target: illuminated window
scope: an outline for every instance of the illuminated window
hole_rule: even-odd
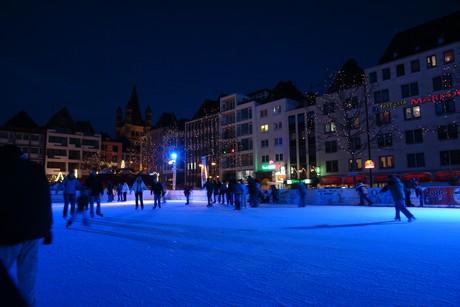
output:
[[[268,132],[268,124],[264,124],[266,125],[261,125],[260,128],[260,132]]]
[[[379,159],[379,168],[382,169],[390,169],[394,168],[394,156],[380,156]]]
[[[430,55],[432,56],[428,56],[426,59],[427,64],[427,68],[429,68],[436,67],[437,65],[436,56],[434,55]]]
[[[380,112],[376,113],[376,122],[377,126],[380,126],[391,123],[391,115],[390,111],[383,111],[385,112]]]
[[[325,124],[325,133],[331,133],[336,131],[336,126],[334,122],[330,122]]]
[[[281,114],[281,106],[277,106],[273,107],[273,113],[274,115]]]
[[[403,109],[404,113],[404,119],[407,120],[420,119],[421,117],[421,111],[420,106],[413,106],[415,107],[411,107],[405,108]]]
[[[454,54],[453,50],[449,50],[449,51],[444,52],[444,64],[445,64],[449,63],[454,62]]]
[[[414,153],[412,154],[407,154],[407,167],[411,168],[416,167],[423,167],[425,166],[425,162],[424,153]]]
[[[353,164],[352,159],[349,159],[349,171],[361,171],[362,169],[362,159],[355,159],[356,165],[356,169],[353,169]]]
[[[355,129],[359,129],[360,125],[360,121],[359,117],[355,117],[347,120],[347,128],[348,130]]]

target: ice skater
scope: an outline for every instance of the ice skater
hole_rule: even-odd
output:
[[[413,214],[406,208],[405,203],[405,199],[404,186],[398,178],[393,175],[389,175],[388,178],[387,184],[381,189],[380,193],[383,193],[389,190],[395,203],[395,220],[400,222],[400,211],[408,218],[408,223],[412,222],[416,220]]]

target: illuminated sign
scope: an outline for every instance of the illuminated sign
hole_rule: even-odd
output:
[[[408,105],[420,105],[429,102],[436,102],[456,98],[454,97],[460,96],[460,88],[456,90],[451,90],[443,93],[424,96],[419,97],[415,98],[410,98],[409,103],[405,100],[394,102],[389,103],[381,104],[377,107],[374,107],[373,110],[375,112],[379,112],[380,110]]]
[[[297,184],[301,182],[304,182],[306,184],[311,184],[312,182],[312,180],[310,179],[298,180],[300,179],[291,179],[286,181],[287,184]]]
[[[370,169],[375,168],[375,164],[373,160],[366,160],[364,165],[365,169]]]
[[[261,167],[262,165],[262,170],[270,170],[277,169],[281,168],[281,164],[262,164]]]

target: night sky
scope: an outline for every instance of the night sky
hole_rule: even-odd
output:
[[[89,120],[97,131],[114,134],[115,112],[119,105],[124,110],[135,83],[143,115],[148,104],[152,108],[154,124],[162,112],[174,112],[178,118],[191,118],[205,99],[217,99],[221,93],[230,94],[236,92],[246,94],[265,88],[273,88],[280,81],[292,80],[302,92],[312,90],[321,92],[329,74],[343,65],[348,58],[356,58],[360,67],[365,68],[376,65],[395,33],[460,10],[460,1],[440,0],[428,4],[417,1],[311,1],[156,1],[39,1],[1,0],[0,8],[0,126],[23,109],[40,125],[45,125],[54,113],[64,107],[68,108],[75,121]]]

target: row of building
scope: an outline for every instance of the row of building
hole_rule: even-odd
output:
[[[383,184],[388,174],[400,174],[403,179],[416,178],[422,181],[448,181],[460,174],[460,144],[458,136],[458,123],[460,119],[460,72],[458,67],[460,56],[460,11],[396,34],[376,66],[361,69],[355,60],[349,60],[333,77],[325,94],[301,93],[292,82],[281,82],[273,89],[265,89],[245,95],[236,93],[205,101],[192,119],[177,119],[172,113],[163,113],[157,123],[152,124],[152,110],[148,106],[142,119],[135,86],[123,114],[121,106],[117,108],[115,120],[115,138],[95,133],[89,122],[74,122],[65,108],[53,116],[46,127],[38,127],[24,111],[16,115],[0,129],[0,144],[14,143],[22,147],[31,159],[44,165],[50,180],[56,180],[64,173],[75,170],[83,174],[90,166],[97,165],[111,172],[157,172],[171,184],[199,186],[206,177],[221,179],[256,177],[265,185],[275,184],[281,187],[303,180],[313,186],[352,186],[359,180],[376,185]],[[178,157],[171,158],[173,151]]]

